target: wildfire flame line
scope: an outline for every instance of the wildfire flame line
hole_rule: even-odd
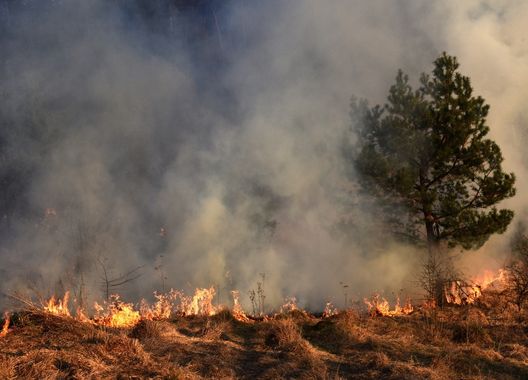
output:
[[[95,315],[90,319],[82,308],[77,308],[75,316],[71,314],[68,306],[69,302],[69,292],[65,293],[62,299],[52,296],[41,308],[46,312],[58,316],[74,318],[80,321],[108,327],[131,327],[135,325],[141,320],[157,320],[168,319],[174,314],[185,316],[199,315],[204,316],[211,316],[216,314],[220,309],[212,304],[215,294],[215,288],[203,289],[197,288],[193,296],[186,296],[180,291],[172,290],[166,294],[153,293],[157,301],[151,306],[147,301],[142,300],[137,311],[133,304],[121,301],[119,295],[112,295],[108,301],[102,304],[94,303]],[[234,301],[234,317],[241,320],[248,320],[239,303],[238,294],[233,293]]]
[[[42,307],[45,312],[64,317],[72,317],[82,322],[111,327],[132,327],[141,320],[165,320],[174,315],[187,316],[211,316],[218,313],[220,307],[213,304],[215,293],[215,287],[209,288],[197,288],[192,296],[187,296],[182,292],[171,289],[167,294],[153,293],[156,300],[151,306],[147,301],[142,300],[137,311],[133,304],[121,301],[118,295],[111,296],[110,300],[102,304],[94,303],[95,313],[94,318],[89,318],[81,308],[76,309],[75,318],[71,315],[68,305],[70,298],[70,293],[66,291],[62,299],[52,296]],[[487,271],[469,283],[454,281],[447,285],[445,289],[445,298],[449,304],[472,304],[481,296],[483,290],[492,286],[503,286],[507,279],[507,271],[501,270],[497,273]],[[386,299],[377,294],[370,299],[363,299],[369,311],[372,316],[388,316],[392,317],[411,314],[414,310],[409,298],[402,307],[399,296],[393,308]],[[233,302],[232,313],[235,318],[241,321],[251,321],[240,306],[239,291],[232,291]],[[285,303],[280,309],[280,314],[299,310],[295,297],[285,299]],[[338,312],[329,302],[325,308],[323,315],[327,317]],[[7,317],[0,336],[6,336],[9,324],[9,318]]]

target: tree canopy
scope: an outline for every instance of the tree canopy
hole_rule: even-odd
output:
[[[418,242],[426,242],[430,249],[443,241],[450,246],[460,246],[466,249],[477,248],[484,244],[492,234],[504,232],[514,216],[512,210],[496,208],[499,202],[514,195],[515,175],[502,170],[503,157],[497,144],[486,137],[489,131],[486,121],[489,106],[482,97],[473,95],[470,79],[458,72],[459,65],[455,57],[443,53],[434,63],[432,74],[421,74],[418,89],[412,89],[408,76],[399,70],[395,82],[390,88],[387,103],[370,108],[365,100],[353,100],[351,107],[353,129],[357,131],[353,160],[363,189],[375,198],[382,207],[385,218],[394,227],[394,231],[404,235]]]

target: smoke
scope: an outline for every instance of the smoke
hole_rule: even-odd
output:
[[[284,296],[296,296],[302,305],[318,308],[328,299],[341,306],[345,291],[350,299],[360,299],[371,291],[412,290],[421,254],[390,241],[348,183],[340,148],[350,123],[348,113],[350,95],[364,97],[381,104],[399,67],[416,79],[443,50],[460,58],[462,72],[470,77],[475,88],[492,106],[489,121],[492,136],[503,149],[506,169],[517,174],[518,197],[505,203],[523,216],[526,206],[522,198],[526,185],[525,125],[528,115],[521,101],[527,90],[527,46],[523,31],[528,5],[517,1],[427,2],[346,1],[260,2],[201,2],[185,7],[169,1],[133,2],[95,1],[1,2],[0,18],[5,36],[2,40],[2,168],[13,168],[16,175],[2,203],[6,213],[2,228],[2,292],[31,288],[42,293],[70,288],[90,299],[102,297],[101,276],[117,279],[138,267],[142,277],[115,289],[129,297],[147,297],[155,290],[218,286],[221,302],[227,302],[229,289],[240,289],[243,295],[263,279],[268,305],[279,305]],[[506,239],[502,235],[478,254],[479,264],[500,259]]]

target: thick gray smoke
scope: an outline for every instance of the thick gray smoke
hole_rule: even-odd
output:
[[[223,303],[231,289],[240,289],[247,307],[247,294],[265,274],[264,288],[269,305],[279,305],[284,296],[296,296],[302,305],[319,309],[328,299],[341,306],[345,283],[348,299],[359,299],[373,291],[412,290],[420,260],[417,251],[392,243],[365,209],[346,176],[348,170],[339,150],[350,124],[348,110],[351,94],[382,103],[399,67],[415,78],[443,51],[459,56],[462,72],[471,77],[476,91],[491,104],[490,132],[504,151],[506,169],[517,173],[519,196],[507,204],[522,214],[526,205],[521,197],[527,188],[526,155],[522,153],[528,114],[521,100],[528,90],[528,48],[524,21],[528,16],[528,5],[518,1],[419,2],[409,1],[235,1],[221,7],[206,6],[200,11],[214,21],[208,26],[196,26],[175,9],[172,17],[162,17],[164,32],[154,32],[112,1],[60,1],[44,8],[28,6],[22,11],[3,10],[2,22],[9,23],[10,36],[4,59],[2,112],[9,116],[7,147],[17,150],[8,163],[27,173],[28,184],[26,216],[9,220],[9,237],[1,248],[2,292],[30,289],[44,293],[69,289],[92,300],[102,297],[101,277],[105,269],[113,279],[139,267],[140,278],[115,289],[131,298],[147,297],[155,290],[218,286]],[[487,264],[491,256],[500,262],[504,237],[492,240],[492,248],[467,256]]]

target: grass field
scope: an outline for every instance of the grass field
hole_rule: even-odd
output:
[[[95,325],[37,310],[16,312],[12,315],[8,331],[0,340],[0,378],[71,379],[75,378],[112,379],[198,379],[202,378],[271,379],[283,378],[330,379],[528,379],[528,327],[525,315],[500,302],[500,294],[484,296],[476,305],[452,306],[441,309],[416,308],[411,315],[392,317],[376,317],[350,310],[325,318],[299,310],[257,319],[239,320],[227,309],[213,316],[173,317],[159,321],[143,320],[130,328],[114,328]]]

